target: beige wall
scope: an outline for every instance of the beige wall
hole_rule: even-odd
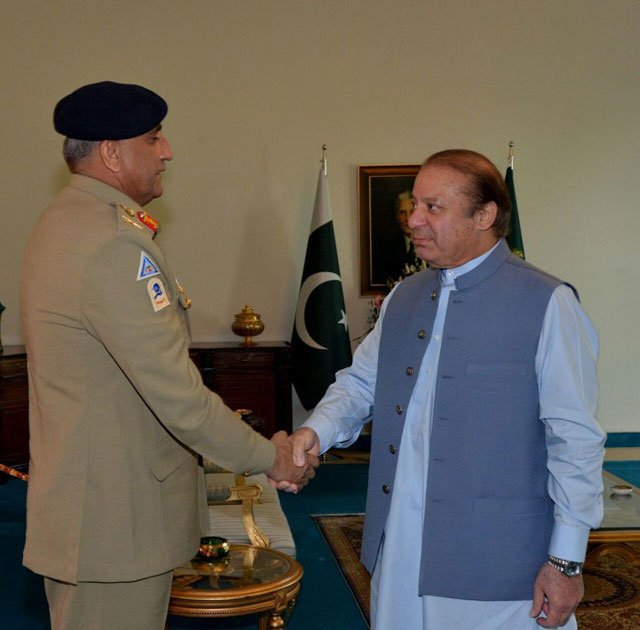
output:
[[[146,0],[79,1],[3,0],[0,6],[0,52],[4,63],[0,96],[2,216],[0,258],[0,299],[7,308],[1,321],[4,345],[21,341],[18,316],[18,281],[22,248],[37,216],[67,178],[59,156],[60,139],[51,128],[51,111],[58,98],[82,84],[105,79],[142,83],[160,92],[171,105],[165,128],[176,155],[165,177],[165,196],[148,208],[163,222],[162,245],[194,302],[191,319],[196,340],[233,339],[229,323],[245,303],[251,303],[267,323],[263,339],[289,339],[304,255],[322,143],[327,143],[334,217],[352,338],[364,332],[369,300],[359,297],[356,165],[419,162],[433,151],[454,146],[479,149],[504,169],[509,139],[516,143],[516,185],[528,260],[576,284],[601,337],[601,422],[608,431],[638,431],[640,336],[637,323],[640,306],[638,274],[633,268],[640,229],[638,206],[640,81],[639,1],[632,0],[484,0],[327,0],[320,2],[297,0]]]

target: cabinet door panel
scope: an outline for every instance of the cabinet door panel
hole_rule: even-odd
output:
[[[291,375],[291,355],[290,346],[285,342],[261,342],[252,347],[248,348],[232,342],[195,342],[190,349],[190,355],[201,374],[205,385],[220,395],[228,406],[235,409],[241,408],[248,409],[265,420],[264,436],[269,437],[275,432],[282,429],[291,432],[292,424]]]
[[[20,356],[11,357],[8,353],[0,357],[0,462],[14,467],[26,469],[29,459],[28,395],[28,386],[26,358],[23,350]]]
[[[235,371],[227,374],[215,373],[211,383],[211,389],[220,395],[226,404],[233,409],[249,409],[256,415],[265,419],[265,427],[264,434],[269,438],[275,431],[276,421],[274,403],[275,377],[272,373],[264,372],[253,372],[249,374]]]
[[[29,456],[29,441],[28,412],[24,409],[13,408],[15,409],[0,409],[0,462],[6,465],[23,467],[28,464]]]

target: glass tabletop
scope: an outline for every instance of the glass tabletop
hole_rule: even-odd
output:
[[[260,587],[285,582],[290,578],[299,579],[300,566],[292,558],[276,551],[241,545],[231,545],[230,552],[226,557],[216,560],[203,560],[195,558],[187,565],[175,569],[172,590],[173,595],[182,590],[223,591],[252,588],[260,590]]]
[[[633,530],[640,529],[640,491],[637,487],[631,486],[631,490],[628,494],[618,494],[613,491],[613,486],[630,486],[626,481],[606,471],[603,471],[604,492],[603,496],[604,510],[604,517],[600,527],[595,531],[620,530]]]

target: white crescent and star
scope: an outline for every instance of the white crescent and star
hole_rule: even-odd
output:
[[[295,319],[296,330],[299,337],[306,345],[319,350],[326,350],[327,348],[316,342],[311,336],[306,328],[305,315],[307,302],[312,292],[324,283],[334,281],[342,282],[338,274],[331,272],[319,272],[308,276],[300,287],[300,289]],[[344,325],[346,331],[348,329],[347,314],[341,309],[341,319],[336,323]]]

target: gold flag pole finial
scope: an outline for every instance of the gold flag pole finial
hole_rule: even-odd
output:
[[[326,157],[327,145],[323,143],[322,148],[322,157],[321,162],[323,170],[323,173],[326,177],[327,173],[327,161]]]
[[[508,160],[508,165],[513,171],[514,161],[514,155],[513,151],[514,143],[513,141],[510,141],[508,147],[509,145]]]

